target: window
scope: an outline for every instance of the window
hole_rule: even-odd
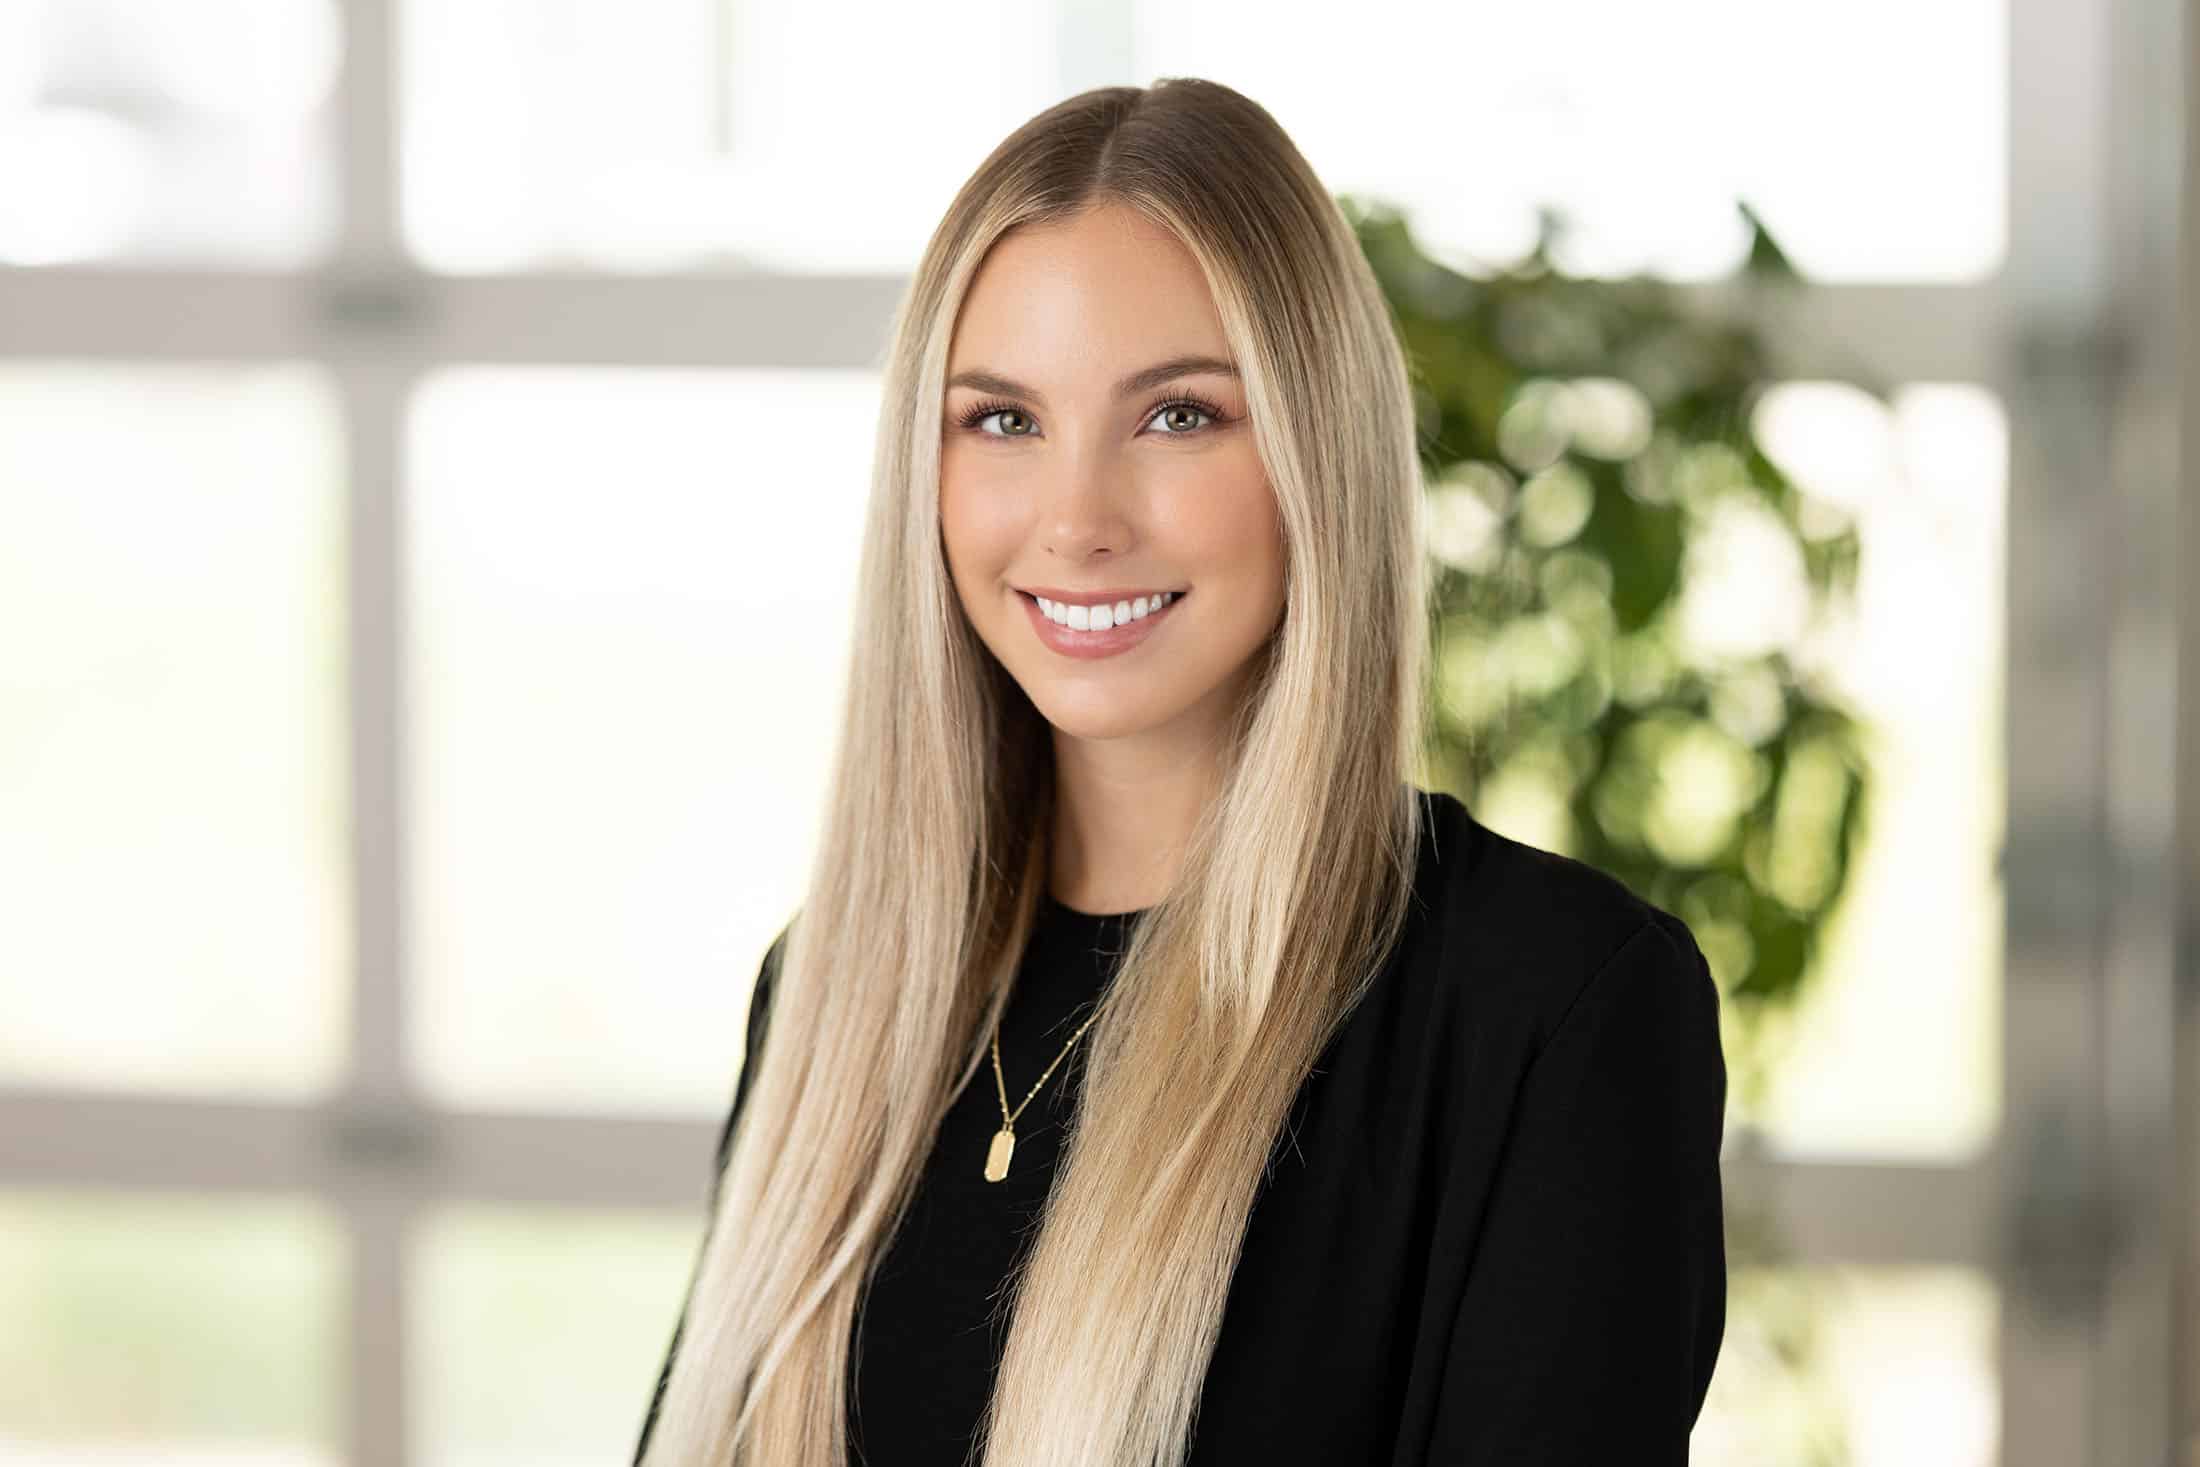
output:
[[[0,1457],[83,1463],[606,1462],[629,1452],[701,1233],[705,1166],[736,1074],[750,980],[796,898],[833,749],[887,313],[951,191],[1010,126],[1085,85],[1204,73],[1261,97],[1335,188],[1392,197],[1440,253],[1503,260],[1527,246],[1537,203],[1578,206],[1571,267],[1708,278],[1733,264],[1745,196],[1822,285],[1793,383],[1764,404],[1766,441],[1872,522],[1861,619],[1826,655],[1881,721],[1884,819],[1763,1123],[1800,1255],[1788,1270],[1738,1277],[1728,1353],[1698,1440],[1703,1461],[1760,1462],[1761,1426],[1728,1409],[1795,1289],[1853,1276],[1815,1392],[1841,1406],[1860,1464],[1990,1462],[1997,1280],[1982,1243],[1981,1166],[2000,1129],[2000,620],[2011,431],[1996,336],[2011,152],[2004,7],[1992,1],[1782,13],[1744,4],[1300,7],[992,0],[954,13],[893,4],[442,0],[29,0],[0,9],[0,365]],[[1811,380],[1809,354],[1905,384],[1891,411]],[[1897,1358],[1906,1394],[1872,1383]]]

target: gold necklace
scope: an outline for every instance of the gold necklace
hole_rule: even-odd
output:
[[[992,1052],[999,1096],[1004,1119],[989,1148],[984,1175],[989,1182],[999,1182],[1006,1177],[1014,1146],[1013,1122],[1098,1015],[1097,1004],[1094,1011],[1072,1036],[1012,1113],[1008,1107],[1000,1056],[998,1020],[992,1038]]]

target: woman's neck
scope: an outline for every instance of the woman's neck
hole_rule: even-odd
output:
[[[1143,910],[1158,903],[1176,881],[1193,828],[1213,794],[1213,778],[1206,770],[1181,764],[1173,768],[1131,770],[1084,765],[1076,770],[1058,769],[1048,889],[1058,902],[1082,912],[1115,913]]]

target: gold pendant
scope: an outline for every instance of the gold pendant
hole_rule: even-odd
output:
[[[987,1181],[997,1182],[1005,1178],[1014,1146],[1014,1133],[1005,1127],[996,1133],[990,1146],[984,1174]]]

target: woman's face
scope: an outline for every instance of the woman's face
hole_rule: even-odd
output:
[[[942,438],[940,505],[944,548],[959,598],[977,633],[1060,734],[1102,741],[1144,734],[1186,749],[1206,743],[1234,706],[1253,657],[1281,620],[1285,559],[1279,521],[1213,300],[1193,255],[1158,226],[1123,206],[1101,206],[1062,226],[1016,229],[993,246],[964,301],[950,349]],[[1103,601],[1110,620],[1149,597],[1148,619],[1093,631]],[[1072,625],[1051,624],[1038,601],[1062,602]],[[1155,593],[1176,593],[1157,615],[1150,608]]]

